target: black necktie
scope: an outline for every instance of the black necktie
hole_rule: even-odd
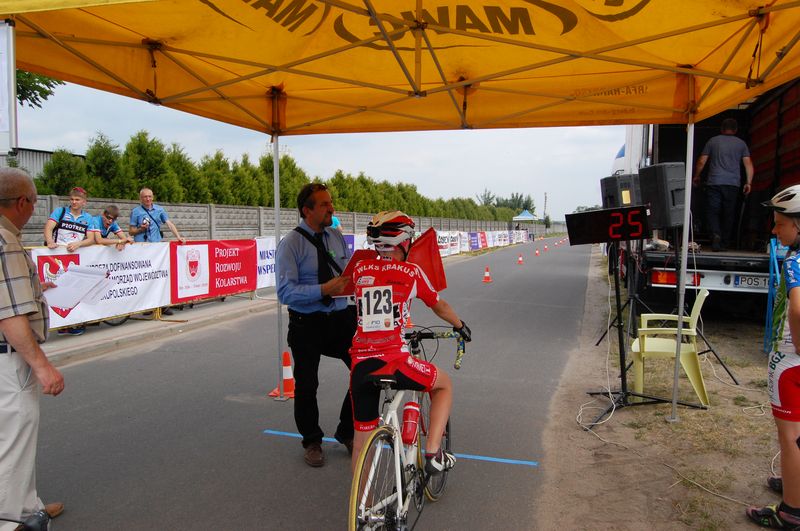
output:
[[[315,233],[314,238],[315,238],[318,258],[318,280],[319,284],[323,284],[332,279],[333,277],[329,266],[324,244],[323,233]],[[322,298],[322,303],[328,306],[332,304],[332,299],[329,295]]]

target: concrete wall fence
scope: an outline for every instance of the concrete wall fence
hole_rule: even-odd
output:
[[[184,237],[195,240],[224,239],[240,239],[274,235],[274,208],[268,207],[234,206],[208,204],[156,203],[165,208],[170,218]],[[515,224],[509,222],[469,220],[431,217],[414,217],[419,232],[433,226],[438,231],[460,231],[469,232],[512,229]],[[68,205],[68,198],[51,195],[39,196],[34,214],[23,232],[23,241],[26,246],[43,245],[43,226],[52,211],[59,206]],[[132,200],[122,200],[95,198],[88,201],[86,209],[94,215],[101,214],[106,205],[115,204],[120,208],[119,225],[127,233],[129,229],[130,212],[140,202]],[[341,220],[343,233],[363,233],[373,214],[337,211],[336,216]],[[280,212],[282,234],[288,233],[299,223],[300,217],[296,208],[282,208]],[[521,224],[522,229],[528,228],[538,235],[546,233],[543,225]],[[547,232],[566,232],[565,223],[556,221]],[[165,227],[165,240],[173,239],[171,232]]]

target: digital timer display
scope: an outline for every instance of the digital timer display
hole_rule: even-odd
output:
[[[647,221],[648,211],[645,206],[634,206],[629,207],[595,210],[565,215],[570,244],[575,245],[593,243],[601,243],[634,240],[648,237],[648,225]]]

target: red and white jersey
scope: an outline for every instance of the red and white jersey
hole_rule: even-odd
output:
[[[408,352],[407,345],[403,339],[403,332],[408,321],[412,298],[420,298],[429,308],[439,301],[438,294],[421,268],[414,263],[375,259],[360,261],[354,268],[352,277],[354,285],[358,311],[358,326],[350,351],[355,360],[381,355]]]

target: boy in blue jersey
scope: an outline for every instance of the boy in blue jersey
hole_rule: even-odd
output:
[[[773,318],[773,341],[768,363],[768,389],[780,447],[781,477],[768,477],[767,484],[769,488],[782,494],[781,504],[771,504],[761,507],[750,507],[745,511],[748,517],[761,527],[795,529],[800,528],[800,288],[800,256],[800,185],[794,185],[780,192],[763,205],[774,211],[774,227],[772,231],[781,243],[789,248],[783,263],[780,284],[776,294]]]
[[[93,239],[94,243],[102,245],[114,245],[120,251],[124,249],[126,244],[133,243],[133,238],[125,234],[116,221],[119,215],[119,208],[115,205],[108,205],[102,214],[93,217],[89,231]]]
[[[88,238],[88,231],[92,218],[88,211],[84,210],[87,200],[87,193],[83,188],[75,187],[70,192],[69,197],[70,205],[56,208],[51,214],[44,228],[45,243],[49,248],[54,249],[64,244],[69,252],[74,252],[80,247],[92,245],[95,240]]]

